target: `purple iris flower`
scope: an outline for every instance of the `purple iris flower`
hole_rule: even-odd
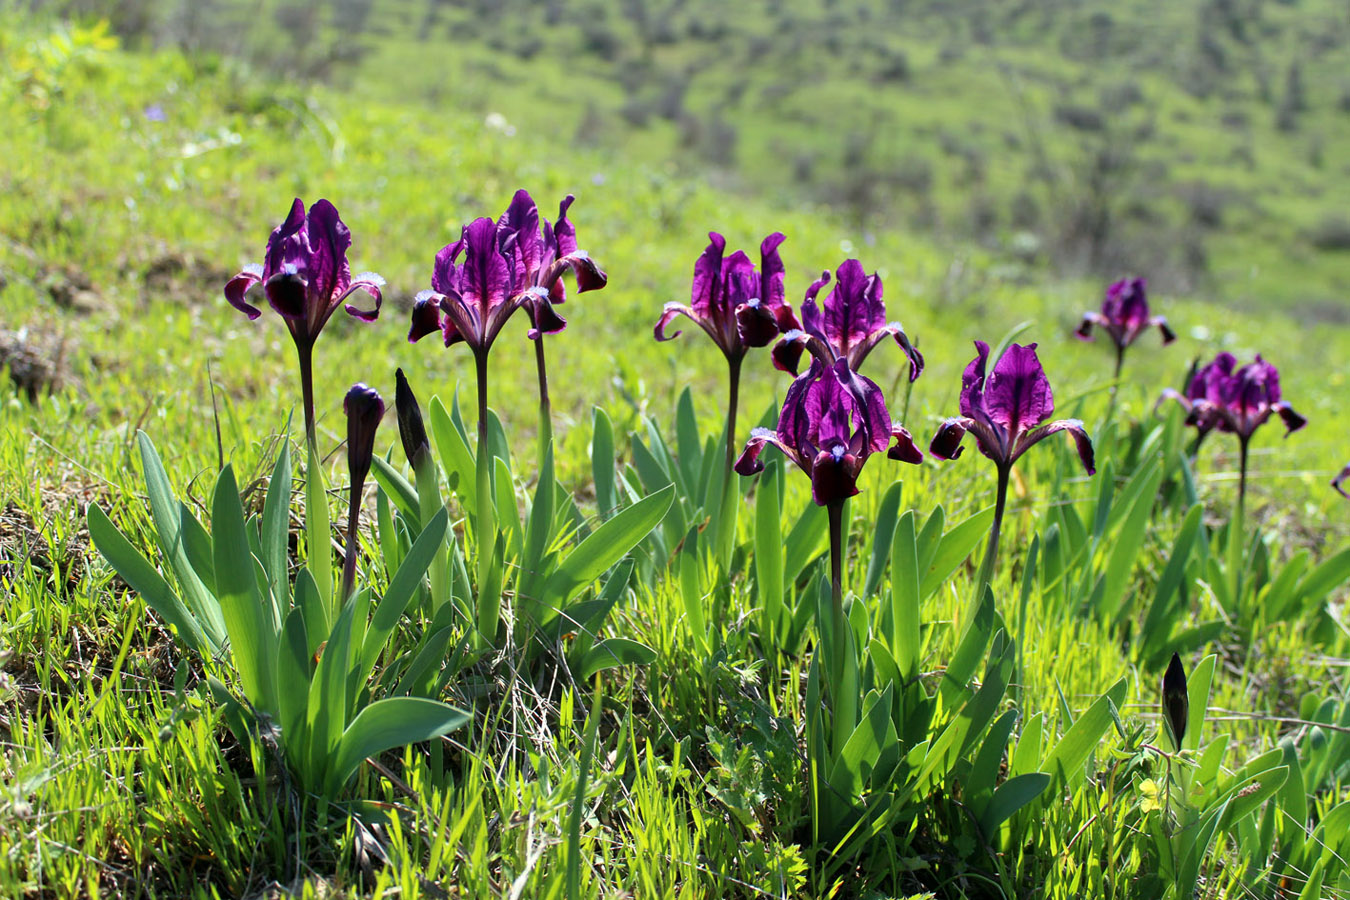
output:
[[[385,405],[379,393],[363,383],[357,383],[350,388],[344,400],[344,412],[347,417],[347,450],[350,481],[349,510],[346,559],[344,565],[342,599],[349,597],[354,587],[356,559],[358,548],[357,530],[359,522],[360,501],[364,483],[372,464],[375,435],[385,412]]]
[[[528,336],[536,342],[542,412],[547,416],[548,395],[541,336],[561,332],[567,324],[553,306],[566,300],[562,274],[573,271],[579,293],[605,287],[608,276],[577,245],[575,230],[566,215],[574,198],[570,194],[561,202],[557,222],[541,221],[537,206],[526,191],[518,190],[505,214],[496,222],[488,218],[480,218],[463,228],[460,240],[443,248],[437,255],[432,276],[432,290],[419,293],[414,303],[409,339],[410,343],[439,330],[446,346],[464,341],[474,353],[477,362],[481,413],[486,413],[486,359],[493,343],[512,314],[524,308],[532,321]]]
[[[1331,482],[1331,486],[1348,499],[1350,499],[1350,494],[1341,486],[1348,480],[1350,480],[1350,464],[1347,464]]]
[[[678,316],[686,316],[703,328],[730,361],[740,361],[749,348],[766,346],[781,333],[800,327],[792,310],[785,300],[784,265],[777,250],[786,237],[776,231],[761,242],[761,263],[758,271],[746,253],[741,250],[724,259],[725,239],[720,233],[709,232],[710,243],[695,264],[691,303],[668,302],[654,329],[656,340],[663,341],[679,337],[680,331],[667,335],[666,328]]]
[[[552,306],[566,298],[561,276],[568,270],[575,272],[579,292],[604,288],[608,276],[576,245],[575,230],[565,216],[574,198],[570,194],[561,203],[557,224],[544,222],[541,236],[538,209],[527,192],[520,190],[499,222],[482,217],[465,226],[459,240],[443,248],[437,255],[432,276],[432,290],[420,292],[415,301],[409,338],[410,343],[439,330],[447,346],[463,341],[476,353],[487,352],[510,316],[519,308],[527,308],[532,324],[529,335],[532,339],[562,331],[567,324]]]
[[[1043,424],[1054,411],[1053,393],[1036,353],[1037,344],[1009,346],[986,376],[986,366],[990,350],[984,341],[975,341],[978,355],[965,369],[960,400],[961,416],[945,420],[929,447],[933,455],[944,460],[957,459],[964,450],[960,443],[967,431],[974,433],[980,451],[1002,468],[1011,466],[1029,448],[1052,434],[1067,430],[1074,439],[1082,462],[1089,475],[1095,472],[1092,445],[1081,420],[1065,419]]]
[[[1239,500],[1245,497],[1249,443],[1256,430],[1274,415],[1279,415],[1286,428],[1286,436],[1307,425],[1307,419],[1295,411],[1289,402],[1282,400],[1278,369],[1258,356],[1250,363],[1235,370],[1236,360],[1231,353],[1221,352],[1212,362],[1199,369],[1191,378],[1184,396],[1171,389],[1163,390],[1163,397],[1177,400],[1187,412],[1187,423],[1196,427],[1201,439],[1212,430],[1235,434],[1239,440],[1240,458]]]
[[[340,305],[351,315],[365,322],[376,321],[382,300],[380,288],[385,282],[378,274],[364,273],[352,277],[346,256],[353,239],[334,206],[326,199],[317,200],[307,213],[304,203],[296,197],[287,219],[270,234],[263,265],[248,265],[225,285],[225,299],[251,319],[259,318],[260,310],[247,302],[246,295],[260,281],[270,306],[285,319],[298,350],[306,413],[307,434],[314,439],[314,419],[312,389],[312,348],[322,329]],[[367,310],[343,302],[359,289],[374,298],[374,308]]]
[[[916,380],[924,366],[923,357],[912,344],[899,322],[887,322],[881,278],[875,274],[867,276],[859,260],[849,259],[838,267],[834,287],[824,301],[823,314],[816,302],[817,293],[831,281],[827,270],[807,289],[801,309],[802,327],[785,332],[773,351],[773,362],[778,369],[796,374],[804,350],[827,364],[845,358],[855,373],[873,349],[888,336],[893,337],[910,361],[910,382]]]
[[[963,453],[962,440],[968,431],[974,433],[979,450],[996,464],[998,479],[995,512],[988,548],[981,570],[980,585],[988,584],[993,575],[1012,465],[1031,447],[1052,434],[1067,431],[1074,439],[1083,465],[1089,475],[1095,473],[1093,448],[1082,422],[1073,418],[1045,423],[1055,409],[1050,385],[1037,356],[1035,343],[1023,346],[1014,343],[1005,350],[987,375],[986,370],[990,349],[985,342],[976,340],[977,355],[964,371],[960,403],[961,416],[945,420],[930,444],[930,452],[939,459],[954,460]]]
[[[1195,372],[1184,397],[1171,390],[1164,390],[1163,395],[1177,400],[1188,412],[1187,423],[1206,431],[1217,428],[1221,432],[1237,434],[1241,440],[1246,440],[1274,414],[1278,414],[1286,427],[1286,435],[1303,427],[1308,421],[1294,410],[1290,403],[1282,400],[1278,369],[1257,355],[1255,361],[1235,370],[1236,360],[1231,353],[1222,352],[1211,363]]]
[[[776,446],[811,478],[813,498],[818,505],[831,506],[859,493],[855,482],[869,456],[885,449],[894,440],[888,452],[889,458],[917,464],[924,458],[909,432],[889,415],[882,391],[874,382],[852,371],[846,358],[827,365],[814,359],[808,372],[794,380],[787,392],[776,429],[755,428],[734,469],[741,475],[752,475],[765,468],[759,457],[766,445]]]
[[[1100,312],[1088,312],[1084,314],[1082,322],[1076,333],[1081,340],[1093,340],[1091,333],[1094,324],[1108,333],[1120,354],[1131,345],[1150,327],[1159,327],[1164,345],[1176,340],[1176,336],[1163,316],[1151,316],[1146,295],[1146,280],[1142,278],[1128,278],[1117,281],[1109,286]]]

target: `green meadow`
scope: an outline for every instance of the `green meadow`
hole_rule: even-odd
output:
[[[311,22],[280,8],[73,4],[61,11],[0,8],[0,626],[0,897],[1329,897],[1350,895],[1350,701],[1346,681],[1350,503],[1328,485],[1350,458],[1344,426],[1346,196],[1345,11],[1328,3],[971,4],[961,15],[924,3],[347,3]],[[917,381],[888,339],[863,367],[922,450],[958,408],[972,342],[1037,344],[1059,418],[1081,419],[1097,453],[1092,476],[1062,434],[1034,446],[1012,468],[996,558],[985,549],[998,494],[995,467],[967,435],[961,459],[905,465],[874,453],[845,504],[838,546],[805,476],[774,450],[765,473],[723,481],[727,361],[692,321],[669,343],[652,337],[664,303],[689,301],[692,270],[713,229],[756,261],[763,236],[782,231],[787,301],[796,308],[818,274],[854,257],[883,280],[886,309],[927,359]],[[522,187],[548,220],[568,193],[579,243],[609,276],[604,290],[567,293],[565,331],[546,337],[552,410],[543,420],[525,310],[510,319],[491,351],[488,417],[480,417],[469,348],[407,339],[414,296],[431,287],[433,259],[475,217],[498,217]],[[310,451],[291,335],[257,288],[253,322],[225,302],[224,284],[264,250],[294,198],[331,200],[352,232],[351,272],[377,271],[386,281],[374,324],[335,314],[314,346],[315,439]],[[1283,396],[1308,422],[1287,436],[1278,416],[1254,433],[1241,503],[1238,440],[1217,430],[1198,445],[1179,405],[1159,397],[1220,351],[1277,364]],[[1129,351],[1118,383],[1109,340],[1072,334],[1117,276],[1149,276],[1149,302],[1178,335],[1167,347],[1151,329]],[[350,539],[347,390],[356,381],[377,388],[387,405]],[[755,348],[745,358],[733,450],[776,420],[792,379]],[[425,414],[432,452],[420,470],[406,456],[393,399],[401,367]],[[1187,674],[1184,736],[1164,712],[1163,677],[1175,652]],[[337,589],[354,547],[356,591]]]

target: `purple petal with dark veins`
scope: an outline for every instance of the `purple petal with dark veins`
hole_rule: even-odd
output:
[[[809,339],[808,335],[800,329],[786,331],[771,352],[772,362],[776,369],[796,375],[798,371],[800,360]]]
[[[498,249],[495,223],[490,218],[478,218],[465,229],[465,258],[460,274],[459,295],[465,303],[477,308],[480,319],[485,319],[491,311],[507,301],[512,292],[511,272],[506,260]]]
[[[813,501],[820,506],[828,506],[858,494],[856,483],[864,461],[853,453],[822,450],[814,456],[810,471]]]
[[[722,258],[725,247],[725,238],[717,232],[709,232],[710,242],[698,259],[695,265],[691,293],[691,307],[696,316],[711,320],[716,316],[722,305]]]
[[[246,297],[247,292],[262,279],[262,266],[255,264],[249,264],[228,282],[224,290],[225,297],[230,304],[243,313],[251,320],[256,319],[261,315],[261,311],[247,302]]]
[[[749,347],[766,347],[779,333],[778,321],[771,311],[756,297],[737,306],[735,311],[738,333],[742,342]]]
[[[915,464],[921,464],[925,456],[915,442],[910,432],[898,423],[893,423],[891,436],[894,442],[887,452],[888,459]]]
[[[971,424],[970,419],[960,418],[949,418],[942,423],[930,444],[929,452],[938,459],[949,460],[957,459],[964,451],[962,441]]]
[[[1165,345],[1169,344],[1176,340],[1176,335],[1169,325],[1166,319],[1161,316],[1155,316],[1150,321],[1151,324],[1159,328],[1162,336],[1162,343]]]
[[[350,231],[342,221],[335,207],[327,199],[319,199],[310,208],[307,219],[311,257],[308,268],[312,302],[331,308],[334,298],[346,292],[350,282],[350,270],[346,255],[352,243]],[[309,311],[312,324],[318,318],[317,309]]]
[[[1014,462],[1032,446],[1053,434],[1067,430],[1073,438],[1082,463],[1088,475],[1095,475],[1095,462],[1093,446],[1082,422],[1076,419],[1067,419],[1055,421],[1028,433],[1019,441],[1012,458]]]
[[[465,246],[465,241],[462,235],[461,239],[442,248],[436,255],[431,282],[433,291],[445,295],[459,292],[460,268],[457,264],[458,258]]]
[[[676,302],[670,302],[665,305],[661,316],[654,329],[654,336],[657,341],[665,341],[674,339],[680,335],[683,331],[677,331],[669,335],[665,334],[665,330],[676,317],[683,315],[697,322],[696,314],[689,306]]]
[[[374,273],[362,273],[352,278],[347,290],[340,300],[344,300],[358,290],[363,291],[375,301],[372,309],[366,310],[349,303],[344,305],[345,312],[364,322],[373,322],[377,320],[382,303],[382,296],[381,289],[385,283],[382,277]]]
[[[1295,411],[1287,401],[1282,401],[1273,405],[1273,409],[1280,417],[1286,428],[1286,436],[1291,433],[1304,427],[1308,420],[1303,416]]]
[[[531,327],[528,332],[528,337],[532,340],[536,340],[543,335],[559,333],[566,328],[567,323],[557,312],[550,301],[548,293],[539,287],[530,300],[526,301],[531,323]]]
[[[422,291],[417,296],[413,305],[411,316],[411,325],[408,336],[409,343],[416,342],[423,337],[441,330],[440,295],[432,291]]]
[[[307,298],[310,286],[306,278],[307,272],[303,267],[287,264],[282,270],[275,273],[264,283],[264,290],[270,304],[277,313],[290,320],[303,322],[307,317]]]
[[[784,442],[778,433],[772,430],[763,428],[753,428],[744,450],[732,468],[740,475],[747,476],[763,471],[764,465],[758,458],[767,445],[774,445],[789,459],[801,467],[802,461],[795,448]]]
[[[761,242],[761,259],[760,272],[761,286],[758,295],[762,303],[771,308],[781,307],[786,302],[785,285],[785,267],[777,248],[784,242],[785,236],[779,232],[773,232]]]
[[[986,380],[983,395],[983,406],[992,421],[1007,430],[1010,441],[1016,441],[1019,434],[1045,421],[1054,410],[1053,395],[1047,378],[1035,352],[1036,343],[1024,346],[1013,343],[1005,350]]]
[[[990,350],[989,345],[977,339],[974,343],[978,354],[967,366],[963,373],[959,407],[961,414],[968,418],[974,417],[978,408],[982,407],[985,382],[986,366]]]
[[[306,219],[304,202],[299,198],[295,198],[287,217],[282,224],[275,228],[269,237],[264,259],[263,281],[267,280],[282,270],[285,264],[300,265],[307,265],[310,253],[308,231],[305,227]]]
[[[517,268],[517,277],[522,281],[531,281],[541,266],[543,250],[540,234],[540,219],[537,206],[527,191],[520,189],[514,195],[509,207],[497,223],[499,238],[504,249],[507,236],[514,237],[509,255]]]
[[[569,256],[577,252],[577,241],[574,227],[567,217],[567,213],[575,198],[572,194],[568,194],[560,203],[558,218],[552,226],[553,233],[559,257]]]

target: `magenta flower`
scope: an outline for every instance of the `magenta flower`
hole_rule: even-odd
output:
[[[1174,342],[1176,336],[1163,316],[1151,316],[1146,295],[1146,280],[1142,278],[1129,278],[1117,281],[1109,286],[1100,312],[1086,312],[1076,334],[1081,339],[1092,340],[1091,330],[1094,325],[1106,331],[1119,351],[1131,346],[1149,327],[1156,327],[1160,330],[1163,344]]]
[[[1246,440],[1274,414],[1278,414],[1286,427],[1286,435],[1306,426],[1307,420],[1293,409],[1290,403],[1282,400],[1278,369],[1257,355],[1254,361],[1234,371],[1236,360],[1231,353],[1222,352],[1211,363],[1195,372],[1184,397],[1169,389],[1162,395],[1177,400],[1188,412],[1187,423],[1205,431],[1217,428],[1221,432],[1237,434],[1240,440]]]
[[[834,287],[825,300],[823,314],[816,302],[817,293],[831,280],[828,270],[807,289],[801,309],[802,327],[785,332],[773,351],[773,362],[778,369],[797,374],[803,350],[828,365],[839,359],[847,359],[850,369],[857,372],[873,349],[887,337],[893,337],[910,361],[910,382],[916,380],[924,366],[923,357],[912,344],[899,322],[886,322],[882,280],[875,274],[868,276],[859,261],[851,259],[838,266]]]
[[[812,480],[813,499],[820,506],[830,506],[858,493],[856,482],[869,456],[885,449],[894,440],[887,454],[889,458],[917,464],[924,458],[908,431],[890,418],[881,389],[874,382],[852,371],[845,358],[828,365],[814,359],[807,373],[793,381],[787,392],[776,429],[755,428],[734,470],[744,476],[755,474],[765,468],[759,457],[766,445],[775,445]]]
[[[1051,387],[1036,354],[1036,344],[1008,346],[986,376],[989,345],[976,340],[977,355],[964,371],[960,403],[961,416],[945,420],[930,444],[930,453],[941,459],[957,459],[963,451],[961,443],[967,431],[974,433],[979,451],[995,462],[998,478],[994,521],[979,580],[983,586],[992,580],[1012,466],[1028,449],[1053,434],[1066,431],[1074,438],[1082,464],[1090,476],[1095,473],[1093,446],[1081,421],[1074,419],[1057,420],[1043,425],[1055,409]]]
[[[967,431],[974,433],[980,451],[1002,468],[1009,468],[1031,447],[1053,434],[1066,430],[1074,439],[1082,462],[1089,475],[1095,472],[1092,444],[1080,420],[1065,419],[1043,424],[1054,411],[1053,395],[1047,378],[1035,352],[1037,344],[1009,346],[986,377],[989,347],[984,341],[975,341],[978,356],[966,367],[960,399],[961,416],[944,420],[930,446],[933,455],[944,460],[957,459],[964,450],[960,443]]]
[[[1278,369],[1257,355],[1253,362],[1234,370],[1236,360],[1231,353],[1221,352],[1213,361],[1197,371],[1191,378],[1184,396],[1171,389],[1163,390],[1162,397],[1176,400],[1187,412],[1186,423],[1197,428],[1199,441],[1212,430],[1235,434],[1239,440],[1240,458],[1239,500],[1245,497],[1249,443],[1256,430],[1277,413],[1286,427],[1286,436],[1306,426],[1307,420],[1282,399]]]
[[[363,273],[352,277],[346,255],[352,243],[350,232],[333,205],[325,199],[318,200],[307,213],[303,202],[297,197],[285,222],[271,232],[263,265],[248,265],[228,282],[224,292],[227,300],[252,320],[258,318],[261,311],[247,302],[246,295],[253,286],[261,282],[270,306],[285,319],[298,351],[306,412],[307,435],[314,439],[314,419],[312,389],[312,348],[322,329],[340,305],[351,315],[365,322],[376,321],[382,300],[380,289],[385,280],[373,273]],[[369,311],[343,302],[359,289],[373,297],[375,306]]]
[[[655,340],[664,341],[680,336],[679,330],[667,336],[666,327],[678,316],[686,316],[702,327],[727,358],[729,379],[723,493],[724,503],[731,489],[741,366],[749,348],[767,346],[779,334],[801,327],[785,299],[784,265],[777,249],[786,238],[779,231],[771,234],[760,243],[761,261],[758,271],[744,251],[737,251],[724,260],[725,240],[718,232],[709,232],[710,243],[695,263],[690,304],[671,302],[666,304],[654,330]]]
[[[439,330],[447,347],[463,341],[473,351],[478,365],[480,393],[486,391],[486,361],[490,348],[511,316],[519,309],[525,309],[532,323],[528,335],[534,341],[563,330],[567,324],[553,307],[567,296],[561,277],[569,270],[575,274],[578,293],[605,287],[608,277],[584,251],[578,250],[574,228],[566,214],[574,198],[570,194],[561,202],[557,222],[541,221],[537,207],[526,190],[517,191],[506,213],[496,222],[488,218],[477,219],[462,230],[461,239],[443,248],[437,255],[432,276],[432,290],[419,292],[413,307],[409,339],[410,343]],[[536,344],[542,407],[547,412],[548,397],[542,345]],[[480,412],[485,412],[485,393],[480,396]]]
[[[680,330],[667,336],[666,327],[678,316],[686,316],[703,328],[729,360],[740,360],[749,348],[766,346],[781,333],[799,327],[795,315],[785,300],[784,265],[777,250],[786,237],[777,231],[765,238],[761,245],[761,262],[759,270],[742,250],[724,260],[725,240],[719,233],[709,232],[710,243],[695,264],[691,304],[667,303],[654,331],[657,341],[665,341],[680,336]]]

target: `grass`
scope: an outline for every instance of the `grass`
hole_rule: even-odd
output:
[[[971,341],[1030,323],[1021,338],[1039,340],[1062,416],[1080,412],[1095,430],[1104,412],[1110,354],[1068,336],[1102,287],[1009,266],[1002,252],[877,228],[787,194],[736,195],[658,164],[639,135],[635,161],[603,146],[576,150],[491,128],[453,91],[436,107],[269,81],[228,61],[166,53],[130,54],[106,46],[97,32],[8,17],[0,49],[17,62],[0,83],[7,127],[0,140],[0,321],[27,341],[60,348],[65,386],[31,404],[17,385],[0,394],[0,639],[4,660],[0,892],[7,896],[446,896],[564,896],[569,818],[581,774],[588,685],[504,697],[447,745],[448,775],[418,746],[364,769],[353,793],[393,811],[382,834],[349,823],[325,830],[263,750],[234,743],[216,710],[193,692],[201,674],[90,547],[82,523],[90,502],[151,546],[133,448],[137,428],[154,436],[179,495],[205,506],[220,447],[246,485],[266,475],[272,441],[297,398],[290,346],[272,313],[251,324],[222,301],[222,284],[243,263],[255,261],[293,196],[332,198],[354,233],[353,270],[379,270],[391,285],[377,325],[334,320],[317,347],[320,445],[333,449],[343,435],[337,400],[351,382],[365,379],[390,394],[396,364],[427,394],[471,396],[468,354],[404,341],[407,302],[428,280],[432,256],[471,216],[496,214],[520,184],[545,205],[572,190],[579,239],[610,272],[609,288],[568,301],[569,330],[550,343],[560,482],[588,497],[591,407],[613,417],[624,457],[646,414],[670,428],[678,392],[690,385],[705,433],[719,427],[722,361],[695,330],[664,346],[649,337],[662,302],[687,296],[689,271],[710,227],[748,248],[770,230],[783,230],[791,301],[818,271],[853,253],[884,275],[888,308],[917,337],[930,364],[907,405],[906,424],[923,440],[952,412]],[[860,874],[828,876],[810,846],[799,761],[806,657],[765,658],[754,627],[755,592],[745,574],[732,581],[727,624],[712,652],[689,623],[675,577],[636,592],[609,627],[658,651],[651,665],[609,673],[600,691],[599,745],[586,775],[580,834],[582,896],[866,896]],[[1192,355],[1261,352],[1281,366],[1285,394],[1311,423],[1286,441],[1260,433],[1250,504],[1277,559],[1304,545],[1324,559],[1345,542],[1347,509],[1325,484],[1347,455],[1338,416],[1349,337],[1339,328],[1309,327],[1270,308],[1226,309],[1220,322],[1206,298],[1158,292],[1153,301],[1183,337],[1166,351],[1145,343],[1131,354],[1118,416],[1151,426],[1158,389],[1180,383]],[[938,791],[916,823],[915,855],[892,860],[885,890],[955,897],[1038,890],[1049,896],[1148,896],[1148,828],[1125,737],[1111,729],[1082,783],[1029,819],[1017,840],[986,855],[954,797]],[[1037,583],[1022,615],[1016,603],[1027,545],[1073,510],[1087,519],[1100,484],[1073,473],[1070,448],[1045,444],[1027,457],[1013,488],[998,606],[1024,647],[1020,711],[1059,735],[1120,678],[1127,680],[1122,726],[1155,725],[1159,672],[1140,664],[1120,623],[1067,607],[1060,593]],[[1245,636],[1229,633],[1192,651],[1221,654],[1205,743],[1226,734],[1228,770],[1289,737],[1305,742],[1319,702],[1345,703],[1345,635],[1297,618]],[[974,451],[958,462],[905,469],[902,505],[925,516],[941,503],[952,523],[993,503],[993,474]],[[530,459],[535,417],[530,351],[515,322],[494,356],[493,397],[520,459]],[[964,629],[974,566],[969,562],[922,605],[924,674],[935,681]],[[1185,511],[1159,503],[1129,576],[1129,624],[1138,628]],[[847,584],[860,591],[881,496],[898,471],[874,461],[855,503]],[[1224,518],[1235,486],[1236,448],[1212,438],[1196,465],[1208,519]],[[1205,896],[1248,896],[1265,861],[1246,862],[1234,836],[1208,856]],[[744,419],[757,422],[786,386],[760,353],[747,368]],[[866,370],[898,405],[903,361],[885,347]],[[1199,582],[1178,629],[1221,614],[1211,589]],[[1235,228],[1233,260],[1257,246],[1273,257],[1282,245]],[[1335,779],[1311,792],[1318,817],[1348,794]],[[789,517],[808,503],[803,478],[786,478]],[[482,99],[480,108],[516,109],[532,92]],[[827,83],[811,107],[840,102]],[[378,450],[398,444],[387,423]],[[1318,255],[1301,278],[1322,278]]]

